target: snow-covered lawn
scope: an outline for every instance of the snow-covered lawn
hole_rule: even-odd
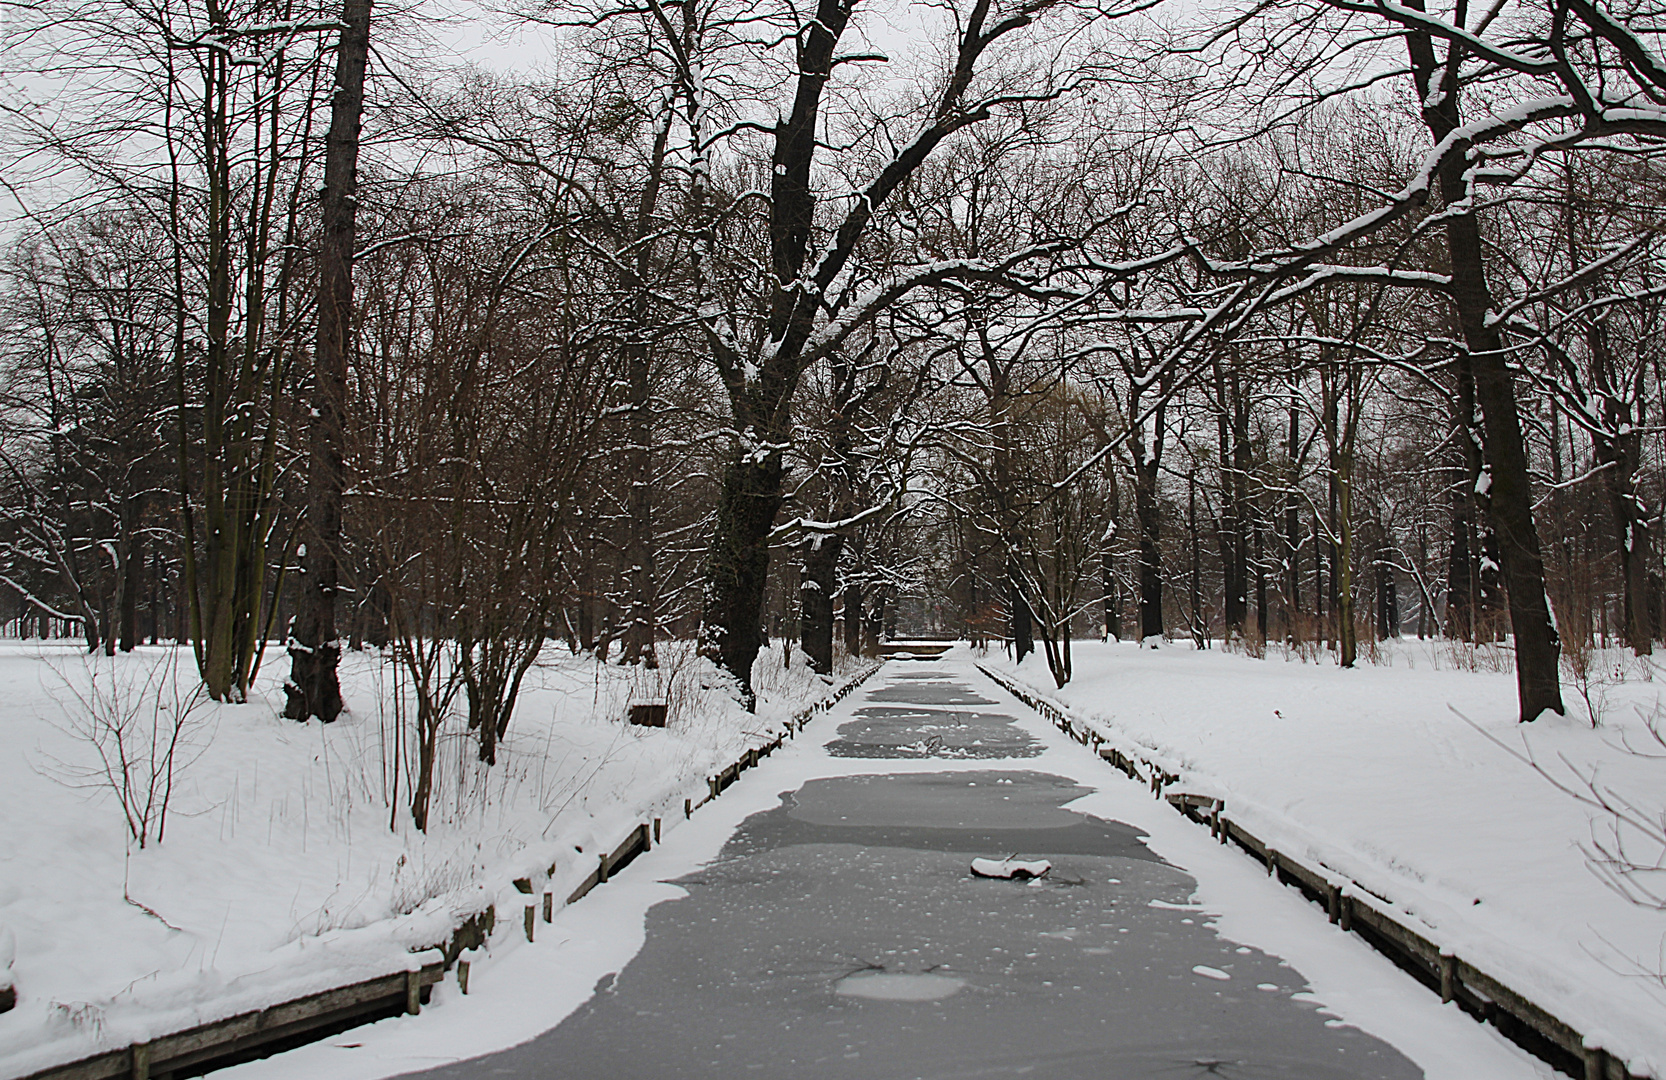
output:
[[[1436,941],[1574,1024],[1641,1075],[1666,1076],[1666,911],[1628,901],[1602,880],[1591,855],[1615,845],[1614,819],[1559,789],[1527,764],[1530,759],[1572,791],[1589,794],[1588,780],[1659,825],[1653,832],[1622,830],[1626,853],[1633,861],[1658,867],[1666,828],[1666,750],[1648,731],[1647,720],[1658,715],[1666,678],[1616,651],[1600,656],[1605,702],[1594,730],[1574,686],[1566,686],[1570,715],[1517,724],[1514,674],[1492,671],[1452,645],[1408,641],[1383,647],[1382,664],[1341,671],[1330,659],[1311,664],[1270,652],[1265,660],[1182,644],[1143,649],[1132,643],[1075,642],[1075,677],[1059,692],[1039,656],[1017,667],[995,650],[984,660],[1123,740],[1132,740],[1181,778],[1180,787],[1224,797],[1231,815],[1276,848],[1344,873],[1428,924]],[[1666,871],[1632,874],[1631,885],[1666,890]]]
[[[348,653],[341,672],[349,713],[330,726],[281,719],[283,658],[270,655],[250,704],[193,710],[178,749],[165,836],[138,849],[112,791],[97,782],[97,748],[77,732],[114,696],[171,704],[187,698],[196,675],[189,655],[155,647],[111,660],[87,657],[73,644],[0,643],[0,937],[15,936],[17,1008],[0,1016],[0,1077],[7,1077],[413,964],[410,949],[446,940],[456,921],[497,901],[501,932],[518,931],[519,902],[510,882],[557,868],[549,886],[562,898],[633,825],[659,815],[669,830],[681,821],[684,796],[701,797],[709,776],[829,689],[793,654],[790,668],[773,649],[759,658],[757,715],[739,709],[710,666],[672,648],[659,676],[603,665],[551,648],[529,674],[496,766],[485,770],[460,722],[442,739],[430,827],[426,835],[412,827],[406,769],[395,779],[395,666],[374,653]],[[669,679],[637,689],[644,696],[669,690],[672,717],[668,729],[635,728],[621,721],[635,681]]]

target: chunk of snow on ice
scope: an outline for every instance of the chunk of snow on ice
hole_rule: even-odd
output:
[[[1276,984],[1266,983],[1257,983],[1257,989],[1265,991],[1278,991],[1280,988]]]
[[[873,1000],[896,1001],[935,1001],[952,996],[966,985],[964,980],[943,975],[872,972],[863,972],[840,979],[835,989],[838,995]]]
[[[1222,981],[1229,981],[1231,977],[1228,973],[1216,968],[1204,965],[1196,965],[1191,969],[1193,973],[1209,978]]]
[[[994,860],[975,857],[971,864],[971,872],[976,876],[990,878],[1038,878],[1046,875],[1051,870],[1051,863],[1046,860],[1025,861],[1013,859]]]

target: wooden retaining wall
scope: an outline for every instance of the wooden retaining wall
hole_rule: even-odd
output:
[[[291,1049],[366,1023],[404,1013],[418,1014],[435,986],[467,950],[483,945],[495,927],[496,909],[489,906],[458,925],[450,940],[427,950],[443,957],[412,971],[399,972],[318,993],[31,1074],[22,1080],[179,1080]],[[877,662],[840,686],[831,696],[792,716],[784,734],[745,751],[738,760],[708,780],[708,792],[697,802],[685,799],[685,815],[716,797],[746,769],[751,768],[868,679],[882,664]],[[566,898],[566,904],[577,902],[659,841],[660,820],[636,825],[613,850],[598,854],[596,867]],[[553,896],[548,892],[535,898],[530,878],[513,882],[526,897],[523,932],[532,941],[541,905],[543,922],[553,919]],[[466,960],[458,975],[466,987]]]
[[[1392,910],[1395,906],[1386,898],[1323,866],[1312,866],[1262,841],[1229,816],[1224,799],[1169,789],[1180,777],[1133,750],[1108,745],[1103,735],[1023,685],[979,664],[981,672],[1084,746],[1091,745],[1101,759],[1147,787],[1184,816],[1207,828],[1221,844],[1233,843],[1265,865],[1269,876],[1296,888],[1325,911],[1331,923],[1356,934],[1420,982],[1479,1021],[1493,1024],[1503,1035],[1566,1074],[1588,1080],[1646,1080],[1567,1023],[1491,975],[1439,945]]]
[[[418,1013],[430,994],[429,988],[443,977],[443,964],[436,962],[416,970],[394,974],[311,995],[32,1074],[27,1080],[176,1080],[261,1057],[330,1036],[348,1028],[402,1013]]]

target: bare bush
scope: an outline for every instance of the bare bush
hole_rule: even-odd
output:
[[[202,712],[208,694],[200,683],[184,691],[178,677],[178,651],[170,649],[151,659],[118,659],[84,656],[79,667],[54,667],[61,684],[56,696],[65,711],[55,725],[90,752],[91,762],[52,758],[47,772],[53,779],[74,788],[113,793],[131,839],[141,849],[163,840],[176,777],[205,751],[213,734]]]

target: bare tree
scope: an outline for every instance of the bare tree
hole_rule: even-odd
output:
[[[345,0],[336,59],[330,125],[326,141],[323,183],[316,342],[313,358],[313,399],[309,424],[310,454],[307,472],[307,544],[305,570],[301,581],[300,612],[290,635],[291,674],[286,683],[285,716],[302,721],[314,715],[328,723],[340,713],[342,702],[336,670],[340,654],[336,624],[337,592],[340,574],[343,437],[347,359],[354,319],[352,273],[356,238],[359,141],[369,49],[371,0]]]

